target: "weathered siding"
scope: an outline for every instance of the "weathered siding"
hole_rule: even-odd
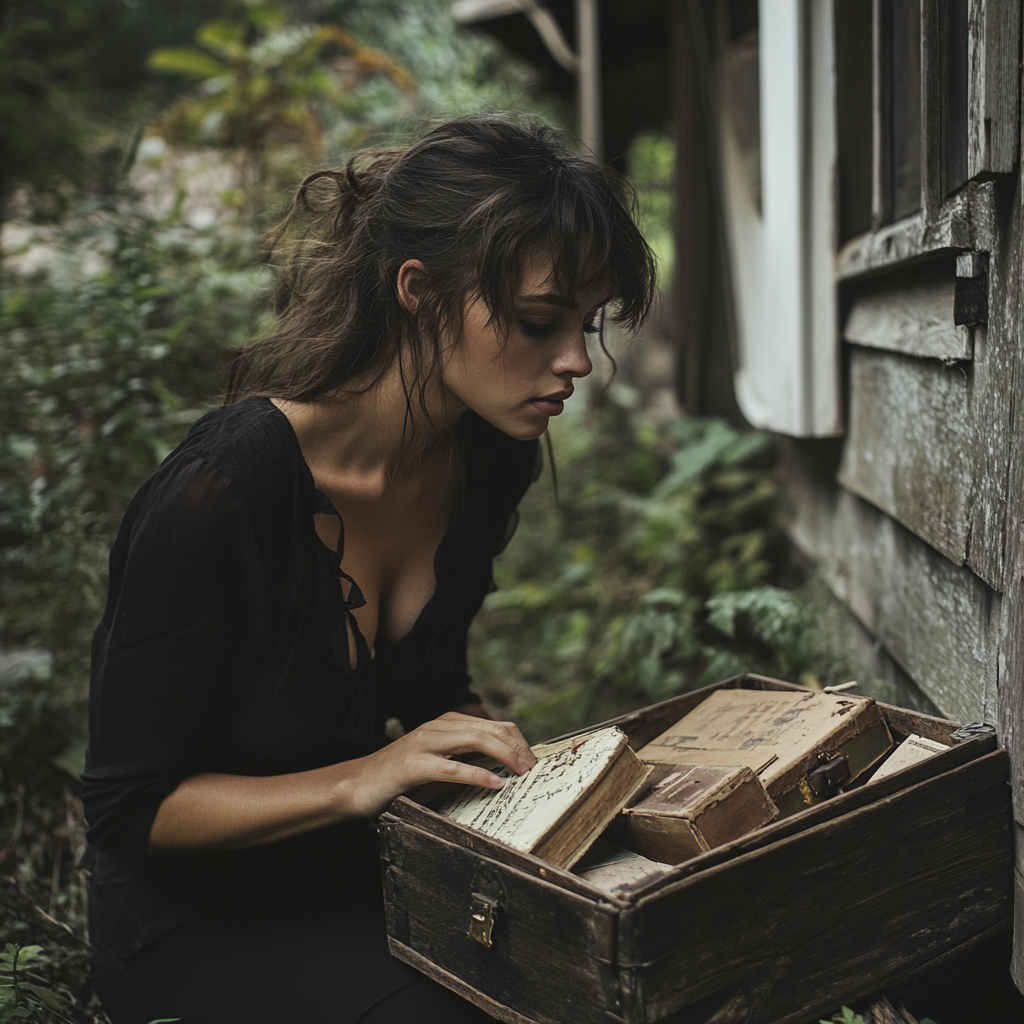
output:
[[[968,569],[956,565],[883,512],[826,478],[802,469],[797,459],[791,459],[787,476],[791,537],[799,549],[819,566],[835,593],[933,703],[945,714],[960,721],[994,721],[997,708],[998,653],[1000,596]]]

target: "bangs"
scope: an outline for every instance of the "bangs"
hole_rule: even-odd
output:
[[[610,168],[572,155],[544,168],[548,172],[517,188],[513,183],[469,215],[466,227],[475,226],[479,274],[477,289],[496,319],[508,314],[523,263],[530,254],[543,252],[552,258],[552,282],[573,302],[578,291],[587,291],[607,283],[613,307],[608,318],[632,334],[640,327],[649,312],[656,286],[656,272],[653,254],[635,222],[636,198],[632,185]]]

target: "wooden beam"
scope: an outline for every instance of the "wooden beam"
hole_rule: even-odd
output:
[[[873,229],[877,230],[892,221],[892,176],[891,172],[892,106],[891,96],[892,90],[891,43],[890,37],[892,0],[873,0],[873,78],[872,83],[873,115],[872,220]]]
[[[699,1],[690,0],[672,5],[673,109],[676,144],[675,185],[676,249],[672,328],[676,355],[677,394],[683,407],[692,415],[703,413],[702,390],[703,350],[712,331],[712,266],[708,254],[714,246],[715,222],[710,163],[707,94],[710,72],[706,38],[702,39],[703,19]]]
[[[968,85],[968,176],[974,180],[1012,172],[1017,163],[1019,142],[1019,120],[1021,13],[1020,0],[970,0],[968,35],[969,80]]]
[[[603,147],[602,128],[600,37],[597,0],[576,0],[577,51],[578,55],[578,88],[580,119],[580,136],[584,145],[597,159],[601,159]]]
[[[880,273],[911,261],[941,254],[968,251],[989,252],[995,244],[995,195],[993,182],[982,184],[972,183],[953,198],[937,207],[930,215],[926,211],[875,232],[851,240],[837,255],[835,269],[837,278],[844,280]]]
[[[1014,954],[1011,963],[1011,974],[1018,988],[1024,993],[1024,956],[1022,952],[1024,933],[1024,825],[1014,821],[1015,845],[1014,897]]]
[[[944,0],[921,0],[921,67],[922,83],[921,94],[922,114],[921,118],[922,178],[921,220],[926,226],[936,218],[943,201],[942,178],[942,90],[941,85],[942,71],[939,39],[940,5]]]
[[[860,345],[936,359],[964,361],[973,359],[973,339],[970,329],[954,324],[955,270],[952,261],[947,259],[941,268],[929,263],[922,271],[891,275],[865,282],[847,296],[850,306],[843,331],[843,339]]]

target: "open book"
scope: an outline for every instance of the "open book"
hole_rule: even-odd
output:
[[[641,788],[651,770],[630,750],[625,734],[616,727],[607,728],[530,748],[539,761],[525,776],[518,776],[504,766],[490,760],[483,765],[507,780],[501,791],[478,788],[461,789],[444,800],[437,810],[449,819],[561,867],[569,867],[576,862],[610,822]]]

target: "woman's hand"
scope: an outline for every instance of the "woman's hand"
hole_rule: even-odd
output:
[[[383,812],[397,796],[428,783],[466,784],[499,790],[505,781],[486,769],[454,759],[467,754],[479,754],[501,762],[517,774],[526,774],[537,762],[519,729],[512,722],[498,722],[453,711],[422,725],[369,756],[346,763],[354,769],[339,785],[341,801],[358,817],[374,817]]]
[[[421,785],[435,782],[462,783],[500,789],[504,780],[485,769],[453,759],[469,753],[490,756],[521,775],[537,764],[524,737],[513,723],[493,721],[473,715],[451,712],[423,725],[371,755],[322,768],[284,775],[261,777],[205,774],[188,777],[160,805],[149,838],[149,852],[164,854],[249,847],[272,842],[351,818],[377,816],[398,796]]]

